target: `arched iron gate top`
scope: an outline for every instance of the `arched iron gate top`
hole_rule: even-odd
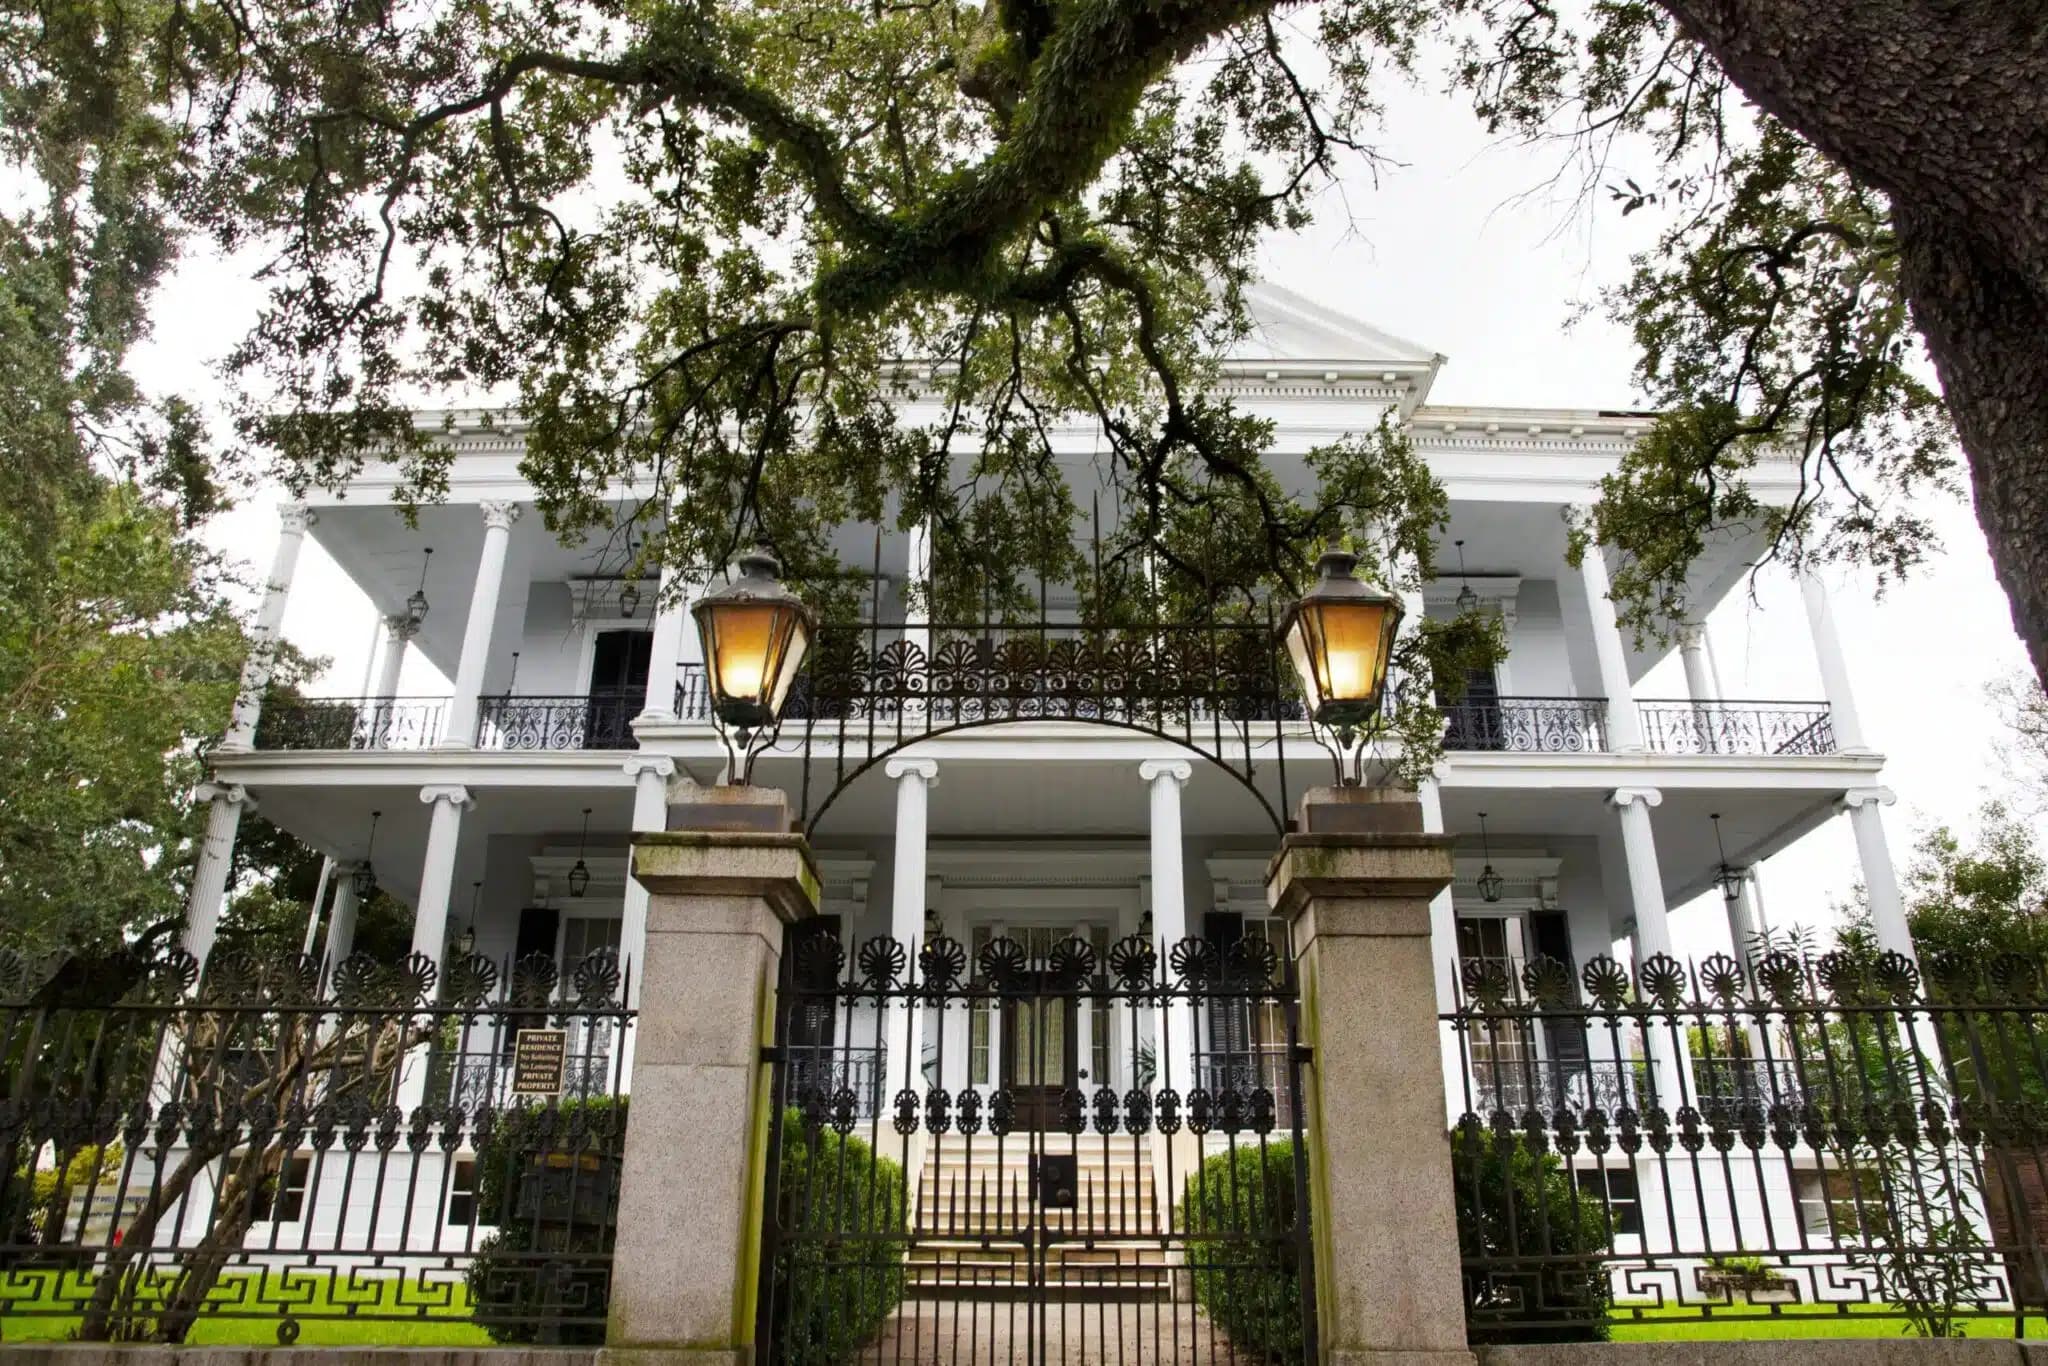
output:
[[[1306,717],[1267,623],[1102,625],[1041,622],[873,623],[822,626],[786,707],[775,750],[798,755],[803,767],[799,807],[808,833],[855,778],[920,741],[958,731],[1019,722],[1067,722],[1110,726],[1159,738],[1197,755],[1232,777],[1252,795],[1278,832],[1284,832],[1290,802],[1284,743],[1288,727],[1302,728]],[[1254,752],[1270,743],[1279,793],[1278,806],[1257,785],[1261,764]]]

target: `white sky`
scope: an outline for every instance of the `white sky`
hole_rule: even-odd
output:
[[[1594,316],[1571,326],[1576,306],[1625,273],[1628,252],[1644,244],[1647,214],[1625,223],[1604,206],[1589,220],[1560,195],[1539,190],[1558,167],[1559,151],[1491,144],[1466,109],[1453,100],[1399,91],[1389,101],[1387,149],[1402,166],[1372,180],[1360,174],[1326,197],[1314,228],[1269,245],[1263,257],[1267,278],[1448,355],[1431,402],[1589,407],[1636,407],[1627,335]],[[1944,547],[1924,572],[1878,599],[1868,576],[1837,577],[1831,590],[1867,733],[1889,759],[1883,780],[1901,799],[1886,815],[1895,862],[1904,870],[1916,833],[1939,820],[1971,829],[1979,802],[2007,790],[2000,729],[1984,687],[2026,663],[1969,507],[1959,503],[1936,510]],[[1708,622],[1724,685],[1732,699],[1818,698],[1822,695],[1799,594],[1786,575],[1769,571],[1758,580],[1754,597],[1733,595]],[[244,331],[261,293],[242,270],[218,261],[194,260],[170,286],[158,312],[158,334],[137,360],[145,382],[199,394],[221,392],[210,367]],[[333,662],[320,690],[354,694],[362,689],[373,630],[372,610],[326,553],[309,541],[284,627],[287,639]],[[1847,896],[1860,877],[1847,821],[1837,821],[1767,863],[1762,871],[1765,912],[1771,925],[1827,923],[1829,905]],[[250,564],[252,580],[267,565],[276,533],[274,489],[259,489],[210,528],[209,537]],[[1727,946],[1719,898],[1711,895],[1681,909],[1674,922],[1681,954],[1704,954]],[[1642,696],[1684,696],[1684,682],[1674,656],[1640,685]],[[443,692],[447,683],[412,652],[402,691]]]

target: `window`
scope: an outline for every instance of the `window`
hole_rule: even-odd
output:
[[[622,920],[615,916],[569,916],[563,920],[561,964],[564,972],[571,972],[589,954],[603,949],[618,950],[621,943]]]
[[[285,1158],[278,1171],[266,1177],[259,1191],[259,1210],[265,1211],[261,1216],[280,1223],[297,1222],[303,1217],[310,1174],[311,1159],[305,1156],[293,1155]]]
[[[1804,1229],[1810,1237],[1850,1242],[1876,1236],[1885,1215],[1880,1178],[1875,1170],[1826,1170],[1796,1172],[1796,1196]]]
[[[1602,1167],[1576,1170],[1574,1174],[1582,1199],[1599,1204],[1608,1222],[1610,1236],[1641,1236],[1643,1229],[1637,1179],[1633,1169],[1622,1167]]]
[[[476,1209],[476,1161],[471,1158],[462,1158],[455,1161],[450,1181],[446,1212],[446,1222],[451,1225],[467,1227],[475,1223]]]

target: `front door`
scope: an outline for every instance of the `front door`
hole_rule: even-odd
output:
[[[1057,1127],[1061,1099],[1065,1091],[1078,1087],[1078,1006],[1070,994],[1049,994],[1019,998],[1006,1003],[1003,1013],[1001,1085],[1009,1090],[1015,1103],[1016,1125],[1019,1129],[1043,1130]]]

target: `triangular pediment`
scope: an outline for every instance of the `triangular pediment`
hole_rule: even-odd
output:
[[[1248,335],[1228,350],[1227,359],[1242,362],[1333,362],[1348,369],[1380,365],[1401,369],[1434,366],[1442,359],[1434,350],[1322,305],[1288,288],[1264,282],[1246,287],[1246,300],[1252,323]]]

